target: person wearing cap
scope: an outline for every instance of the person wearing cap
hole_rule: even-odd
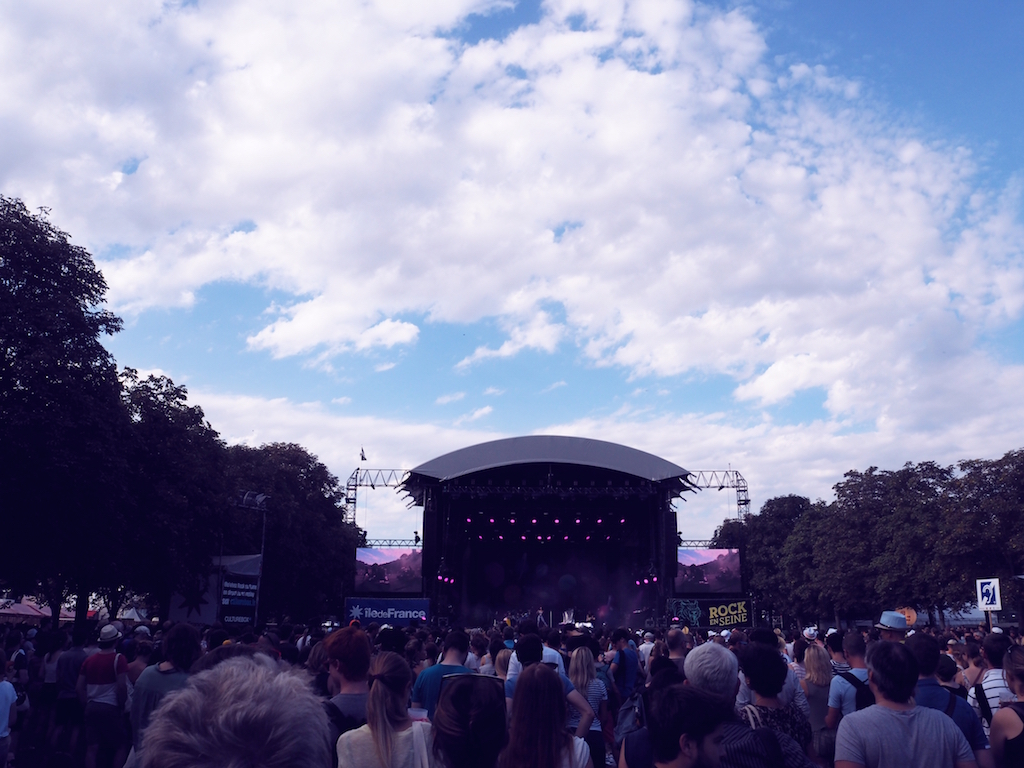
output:
[[[112,623],[101,628],[98,645],[99,651],[83,661],[77,683],[77,692],[84,709],[86,743],[85,768],[95,768],[99,750],[101,746],[114,753],[114,766],[124,765],[128,750],[128,741],[123,711],[127,696],[128,661],[122,654],[116,652],[116,645],[123,635]]]
[[[808,644],[821,644],[818,638],[818,632],[816,628],[812,626],[808,626],[802,632],[802,636]]]
[[[645,670],[649,669],[650,656],[655,644],[655,636],[652,632],[648,631],[643,636],[644,641],[637,649],[640,659],[641,666]]]
[[[875,628],[880,629],[880,639],[884,641],[895,642],[903,642],[905,638],[908,629],[907,620],[903,614],[896,611],[883,611],[879,622],[875,624]]]

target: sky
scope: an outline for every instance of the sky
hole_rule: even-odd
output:
[[[108,302],[126,326],[106,343],[121,365],[172,377],[229,443],[297,442],[316,454],[343,482],[357,468],[409,468],[449,451],[496,438],[540,432],[622,442],[694,470],[734,469],[748,481],[754,511],[771,497],[791,493],[828,501],[845,471],[998,456],[1024,446],[1024,131],[1024,5],[1018,3],[621,0],[484,0],[281,2],[108,2],[99,6],[47,0],[0,4],[0,192],[39,208],[93,254],[108,283]],[[421,521],[390,489],[361,489],[357,521],[373,537],[410,537]],[[736,510],[734,493],[706,490],[676,505],[684,538],[706,538]]]

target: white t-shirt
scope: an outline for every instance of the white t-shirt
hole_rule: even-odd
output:
[[[570,750],[564,755],[561,768],[586,768],[590,763],[590,751],[589,747],[585,741],[579,737],[573,736],[573,741]]]
[[[10,735],[9,718],[11,706],[16,703],[17,696],[13,685],[9,682],[5,680],[0,680],[0,738],[4,738]]]
[[[543,648],[542,663],[553,663],[557,665],[557,670],[560,675],[565,675],[564,664],[562,657],[557,651],[545,645]],[[513,679],[519,675],[522,670],[522,666],[517,657],[517,654],[514,650],[509,661],[507,675],[507,679]]]

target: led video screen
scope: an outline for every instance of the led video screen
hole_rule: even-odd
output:
[[[679,548],[677,554],[678,569],[674,584],[675,594],[738,594],[742,592],[742,582],[739,549],[695,549]]]
[[[360,548],[356,550],[356,568],[354,588],[359,593],[413,593],[422,591],[422,548],[382,547],[380,548]]]

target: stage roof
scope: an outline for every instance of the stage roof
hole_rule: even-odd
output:
[[[545,463],[581,465],[610,470],[657,482],[674,479],[685,480],[688,472],[680,466],[654,455],[615,443],[585,438],[545,435],[536,435],[504,439],[475,445],[440,456],[412,469],[410,475],[432,478],[441,482],[504,466]]]

